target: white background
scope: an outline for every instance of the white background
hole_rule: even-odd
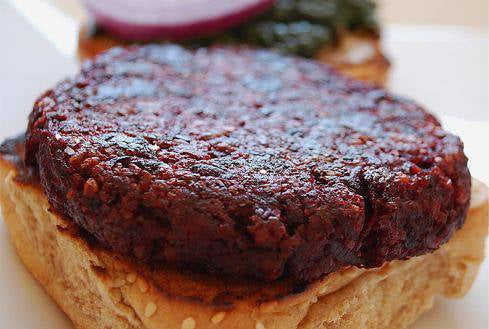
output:
[[[451,26],[388,25],[384,37],[386,50],[394,63],[389,86],[397,92],[415,98],[438,116],[448,129],[460,135],[465,143],[472,174],[489,184],[488,156],[489,124],[488,73],[488,33],[481,30]],[[76,72],[77,64],[74,57],[77,26],[75,21],[42,0],[0,0],[0,140],[18,133],[25,129],[26,119],[35,98],[43,91],[62,78]],[[8,240],[6,229],[0,220],[0,328],[19,329],[70,329],[72,325],[22,266]],[[488,329],[488,287],[489,265],[487,259],[483,265],[477,281],[468,295],[460,300],[439,300],[433,310],[422,317],[411,329]]]

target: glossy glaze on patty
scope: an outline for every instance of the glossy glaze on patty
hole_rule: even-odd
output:
[[[298,282],[307,282],[345,266],[380,266],[383,262],[431,252],[443,244],[464,221],[470,196],[470,178],[461,141],[441,128],[437,120],[413,102],[395,96],[382,89],[341,77],[324,64],[262,50],[242,48],[214,48],[189,51],[173,45],[111,50],[85,65],[80,74],[48,91],[35,103],[27,133],[27,162],[39,168],[42,185],[53,207],[88,231],[106,247],[154,265],[164,263],[232,276],[269,280],[291,275]]]

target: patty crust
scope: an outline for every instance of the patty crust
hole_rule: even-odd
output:
[[[377,267],[386,261],[424,254],[437,249],[464,223],[470,197],[470,178],[461,140],[442,129],[438,121],[415,103],[391,94],[383,89],[340,76],[329,67],[311,60],[283,56],[267,50],[217,47],[192,51],[174,45],[115,48],[84,64],[81,73],[44,94],[34,105],[27,132],[26,160],[29,165],[38,167],[42,185],[53,208],[88,231],[104,246],[152,265],[169,264],[242,278],[247,277],[270,281],[287,275],[299,283],[311,281],[345,266]]]

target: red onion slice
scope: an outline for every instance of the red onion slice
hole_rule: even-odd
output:
[[[104,29],[124,39],[145,41],[158,38],[179,39],[200,37],[212,34],[240,24],[265,11],[273,5],[274,0],[137,0],[84,0],[86,7]]]

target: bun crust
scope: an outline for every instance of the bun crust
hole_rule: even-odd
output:
[[[52,211],[40,187],[16,181],[16,167],[0,157],[0,200],[4,217],[13,243],[26,266],[74,323],[77,328],[162,328],[174,329],[211,328],[267,328],[403,328],[409,325],[422,313],[432,307],[435,296],[460,297],[467,292],[476,276],[480,264],[483,259],[484,241],[487,234],[488,203],[486,186],[473,181],[472,205],[463,228],[456,233],[447,244],[434,253],[402,261],[394,261],[372,270],[349,268],[333,273],[306,287],[296,287],[285,281],[265,285],[242,282],[228,282],[192,273],[181,273],[171,269],[151,270],[87,243],[74,226]]]

